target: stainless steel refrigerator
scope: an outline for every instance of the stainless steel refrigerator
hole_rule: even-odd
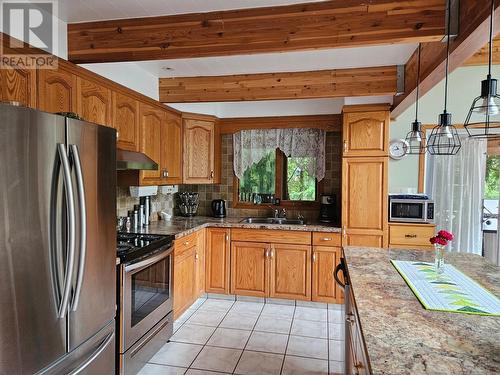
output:
[[[113,375],[115,370],[115,345],[114,341],[116,300],[116,224],[116,133],[113,129],[26,108],[0,104],[0,374],[68,374]]]

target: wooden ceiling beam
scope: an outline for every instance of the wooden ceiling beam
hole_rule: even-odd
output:
[[[489,57],[489,43],[484,46],[471,57],[464,62],[463,66],[477,66],[488,65]],[[497,36],[493,41],[492,52],[492,62],[494,66],[500,64],[500,37]]]
[[[489,29],[490,1],[460,0],[459,35],[451,41],[450,46],[449,73],[461,66],[487,43],[489,35]],[[445,77],[446,43],[438,42],[421,43],[421,64],[420,97],[429,91]],[[391,117],[396,118],[400,115],[414,103],[416,98],[417,69],[418,57],[416,50],[405,66],[405,91],[403,95],[395,96]],[[500,30],[500,0],[495,0],[495,36]],[[480,89],[478,81],[478,94]]]
[[[165,103],[243,101],[293,99],[327,98],[353,96],[395,95],[397,86],[397,77],[396,66],[313,71],[305,72],[274,73],[239,75],[192,77],[161,78],[159,85],[159,95],[160,101]]]
[[[238,10],[178,15],[69,24],[68,33],[69,60],[75,63],[92,63],[168,59],[263,53],[345,47],[382,44],[440,40],[444,34],[445,0],[407,0],[403,2],[395,0],[334,0],[322,2]]]

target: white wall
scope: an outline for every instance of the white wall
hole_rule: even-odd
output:
[[[159,99],[159,79],[133,62],[128,62],[126,63],[112,63],[90,64],[81,64],[81,66],[93,72],[109,79],[125,86],[140,93],[156,100]]]
[[[480,82],[486,78],[487,70],[487,66],[481,67],[467,67],[459,68],[450,74],[449,81],[448,112],[452,112],[452,120],[454,124],[463,124],[468,113],[470,107],[474,98],[480,95]],[[400,192],[408,188],[418,188],[418,156],[414,155],[409,155],[403,159],[398,161],[390,160],[389,167],[389,192]],[[423,124],[437,124],[438,115],[443,112],[444,104],[444,80],[421,98],[419,106],[419,121]],[[391,123],[390,134],[391,139],[405,138],[415,117],[415,107],[413,105]],[[500,77],[500,64],[493,67],[493,76]]]

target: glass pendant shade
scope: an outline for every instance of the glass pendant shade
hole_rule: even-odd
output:
[[[427,151],[432,155],[456,155],[459,151],[461,147],[461,141],[456,128],[451,123],[451,113],[444,112],[439,115],[439,125],[433,128],[427,142]]]
[[[482,82],[481,96],[475,98],[467,116],[464,126],[470,137],[477,138],[500,138],[500,97],[497,93],[497,80],[488,76],[488,78]]]
[[[417,121],[412,123],[412,130],[407,134],[405,139],[408,144],[408,154],[416,155],[420,154],[424,154],[426,151],[425,142],[425,138],[423,133],[421,130],[421,123]]]

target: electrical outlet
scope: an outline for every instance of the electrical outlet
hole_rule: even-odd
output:
[[[178,185],[163,185],[165,186],[160,186],[159,189],[160,193],[165,195],[169,194],[173,194],[178,192]]]

